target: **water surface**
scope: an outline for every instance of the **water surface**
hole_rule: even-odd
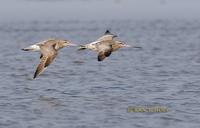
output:
[[[54,128],[68,127],[75,128],[125,127],[127,128],[138,127],[144,128],[149,127],[181,127],[186,128],[191,127],[196,128],[200,125],[199,121],[200,117],[199,109],[200,105],[199,99],[200,69],[199,46],[200,32],[200,21],[158,20],[136,20],[90,21],[67,21],[60,20],[56,21],[50,21],[12,22],[0,24],[1,51],[0,58],[0,116],[0,126],[10,128],[16,127],[25,128],[51,127]],[[34,80],[32,78],[36,67],[39,61],[39,53],[23,52],[20,49],[41,40],[52,37],[68,39],[79,44],[89,42],[94,40],[101,35],[108,27],[112,32],[118,34],[120,40],[127,42],[127,44],[140,46],[144,49],[122,49],[114,53],[103,62],[97,62],[96,54],[91,51],[76,51],[76,48],[70,47],[62,49],[58,57],[41,76]],[[128,113],[126,109],[130,106],[162,106],[167,107],[170,111],[166,113]]]
[[[199,98],[200,94],[200,59],[199,55],[200,51],[200,34],[199,1],[195,0],[153,0],[149,1],[123,0],[98,1],[86,0],[61,0],[57,1],[47,0],[8,0],[0,3],[0,40],[1,38],[0,55],[0,127],[5,128],[64,128],[68,127],[73,128],[131,128],[135,127],[146,128],[157,128],[164,127],[175,128],[179,127],[186,128],[199,128],[200,112],[199,114],[200,102]],[[97,62],[97,55],[91,51],[77,51],[77,48],[69,47],[62,49],[56,59],[41,76],[34,80],[32,78],[36,67],[39,62],[39,53],[21,51],[20,49],[37,42],[50,38],[55,38],[68,39],[77,44],[82,44],[94,41],[106,31],[106,29],[110,29],[112,33],[117,34],[119,40],[125,41],[129,45],[141,46],[143,49],[121,49],[102,62]],[[170,112],[162,113],[128,113],[127,110],[129,106],[143,107],[148,106],[159,106],[168,108]]]

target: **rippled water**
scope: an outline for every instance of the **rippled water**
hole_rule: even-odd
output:
[[[48,128],[64,128],[68,127],[73,128],[109,128],[113,127],[118,128],[128,128],[139,127],[143,128],[168,127],[173,128],[181,126],[183,128],[198,128],[200,125],[200,99],[200,55],[200,21],[166,20],[144,20],[92,21],[58,21],[51,22],[47,21],[13,22],[4,22],[0,24],[1,53],[0,60],[0,127],[13,128]],[[119,36],[119,39],[124,41],[131,45],[135,45],[143,47],[142,49],[122,49],[114,53],[103,62],[97,62],[96,55],[93,51],[77,51],[75,47],[70,47],[62,49],[58,57],[41,76],[34,80],[32,78],[36,67],[39,61],[39,53],[25,52],[21,51],[20,49],[34,43],[51,37],[58,38],[69,39],[78,44],[90,42],[102,35],[107,28]],[[164,113],[128,113],[126,109],[130,106],[163,106],[168,108],[170,112]]]

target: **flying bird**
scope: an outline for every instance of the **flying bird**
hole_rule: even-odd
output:
[[[97,60],[99,61],[103,61],[105,58],[110,56],[112,52],[116,51],[121,48],[126,47],[130,47],[132,46],[128,45],[121,41],[115,40],[113,39],[117,37],[118,36],[113,34],[108,30],[107,30],[102,37],[99,38],[95,41],[91,43],[84,45],[80,45],[79,50],[89,49],[94,51],[98,53],[98,55]]]
[[[67,46],[76,46],[76,44],[74,44],[67,40],[52,39],[48,39],[48,40],[43,41],[30,46],[22,49],[22,50],[27,51],[40,51],[41,54],[40,59],[40,63],[39,63],[35,72],[33,78],[34,79],[38,76],[51,64],[58,54],[58,51],[63,48]]]

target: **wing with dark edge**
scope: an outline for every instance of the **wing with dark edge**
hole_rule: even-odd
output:
[[[110,56],[112,52],[110,51],[106,51],[108,52],[100,52],[98,55],[98,61],[103,61],[105,58]]]
[[[113,34],[108,30],[104,33],[104,35],[98,39],[97,40],[97,41],[101,41],[112,40],[116,37],[118,36]]]
[[[112,52],[112,46],[110,45],[103,44],[99,46],[100,52],[99,50],[98,58],[97,56],[98,61],[103,61],[105,58],[110,56]]]
[[[111,32],[109,30],[105,30],[107,31],[103,34],[106,35],[111,34]]]
[[[47,62],[48,57],[44,56],[42,56],[42,59],[41,57],[40,61],[39,65],[38,65],[33,78],[34,78],[34,79],[44,71],[46,60]]]
[[[56,44],[51,47],[47,47],[49,48],[46,47],[43,47],[42,45],[41,50],[40,62],[39,65],[38,65],[33,78],[34,78],[34,79],[38,76],[43,72],[45,68],[51,64],[57,55],[57,51],[55,49]]]

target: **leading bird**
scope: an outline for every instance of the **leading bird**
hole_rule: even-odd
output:
[[[112,52],[116,51],[121,48],[126,47],[130,47],[132,46],[128,45],[121,41],[114,40],[115,36],[116,37],[118,36],[113,34],[108,30],[107,30],[102,37],[99,38],[95,41],[91,43],[85,45],[81,45],[79,48],[79,50],[89,49],[94,51],[98,53],[98,55],[97,60],[99,61],[103,61],[105,58],[110,56]]]
[[[41,55],[40,57],[40,61],[39,65],[38,65],[33,77],[34,79],[41,74],[44,70],[45,69],[51,64],[57,55],[59,50],[67,46],[76,46],[76,44],[74,44],[67,40],[52,39],[48,39],[50,40],[47,40],[37,43],[26,48],[21,49],[25,51],[40,51]]]

